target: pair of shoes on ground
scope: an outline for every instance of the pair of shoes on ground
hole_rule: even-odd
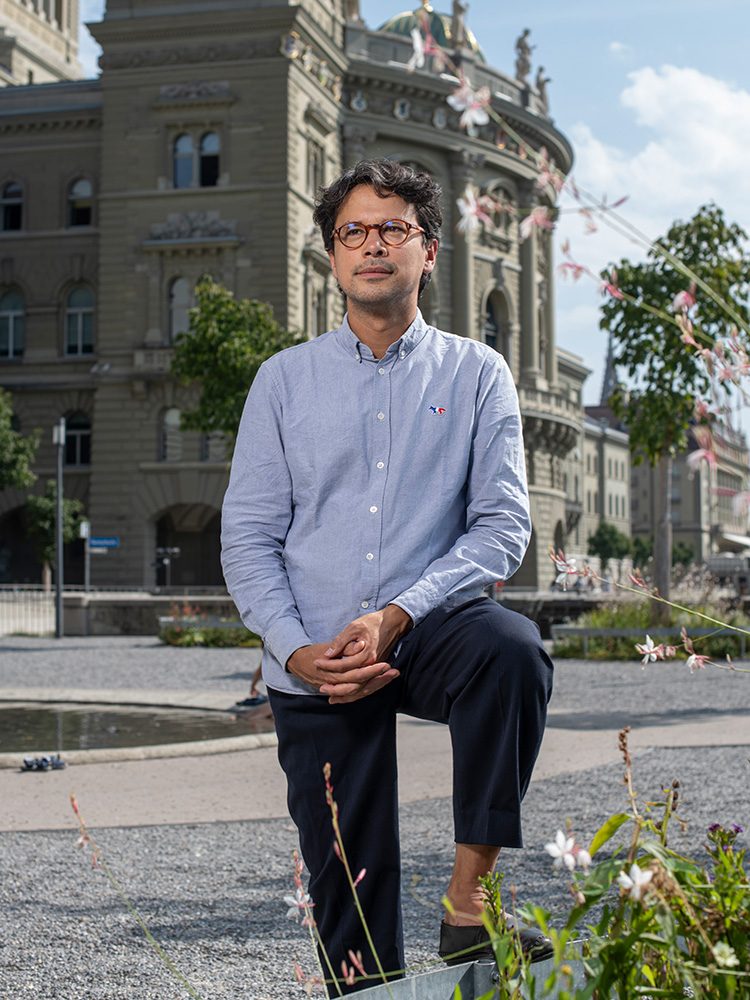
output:
[[[58,754],[53,756],[31,757],[24,757],[21,770],[26,771],[44,771],[62,769],[66,768],[66,764]]]
[[[489,934],[483,925],[470,925],[460,926],[450,925],[443,921],[441,927],[439,953],[447,965],[456,965],[479,960],[494,960],[495,956],[491,946]],[[542,961],[552,956],[554,951],[551,940],[538,928],[518,928],[518,935],[522,952],[532,962]],[[509,927],[514,927],[513,917],[506,917],[506,922]]]
[[[268,697],[265,695],[257,695],[248,697],[235,703],[235,708],[250,708],[259,706],[268,702]]]

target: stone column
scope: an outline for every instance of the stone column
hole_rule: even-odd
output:
[[[553,233],[547,233],[544,238],[546,262],[546,283],[545,322],[547,333],[547,363],[546,376],[550,386],[557,384],[556,328],[555,323],[555,279]]]
[[[533,227],[531,232],[520,245],[519,252],[521,270],[520,283],[521,355],[521,378],[527,383],[535,384],[540,374],[539,363],[538,295],[537,272],[537,231]],[[522,192],[520,203],[522,218],[534,207],[535,201],[532,185],[528,184]]]
[[[474,267],[473,250],[474,238],[471,232],[457,229],[461,216],[457,206],[457,200],[463,193],[466,187],[473,183],[476,169],[482,165],[483,157],[462,151],[452,157],[451,168],[452,190],[452,257],[451,280],[452,321],[451,332],[474,339],[479,339],[478,319],[474,309]]]
[[[360,161],[366,159],[372,155],[370,147],[377,137],[377,129],[352,124],[344,125],[344,162],[349,167],[353,166]]]

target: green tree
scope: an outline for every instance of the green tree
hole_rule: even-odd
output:
[[[610,559],[620,560],[627,556],[631,549],[630,539],[609,522],[602,520],[595,533],[588,538],[588,555],[599,556],[602,574],[606,574]]]
[[[695,557],[693,548],[688,544],[679,540],[673,545],[672,552],[672,566],[680,564],[687,566],[693,562]]]
[[[57,489],[55,480],[47,480],[45,494],[28,496],[26,507],[26,515],[28,530],[43,568],[42,580],[46,591],[51,588],[51,567],[55,565],[56,553],[56,507]],[[83,515],[83,504],[78,500],[63,498],[63,541],[67,543],[77,539],[79,532],[79,525]]]
[[[9,393],[0,388],[0,490],[12,487],[24,489],[32,485],[37,478],[30,468],[34,460],[39,440],[38,431],[26,437],[14,429],[12,399]]]
[[[617,292],[603,303],[600,326],[612,334],[614,363],[627,374],[627,385],[618,385],[609,401],[614,411],[627,425],[634,465],[645,460],[659,469],[658,515],[655,536],[655,583],[660,594],[668,599],[670,590],[672,535],[670,516],[672,456],[687,449],[688,432],[693,421],[696,400],[709,392],[709,376],[703,362],[685,341],[672,305],[676,295],[688,289],[690,281],[681,268],[688,268],[698,281],[697,304],[693,309],[696,336],[706,348],[728,333],[732,322],[746,331],[749,313],[746,303],[750,286],[750,259],[743,255],[747,235],[738,225],[726,222],[722,210],[713,204],[702,206],[689,222],[676,222],[657,243],[663,253],[652,247],[645,262],[633,263],[623,259],[617,266]],[[654,604],[657,621],[669,611],[665,605]],[[604,280],[612,281],[608,271]]]
[[[634,565],[642,570],[653,556],[653,538],[635,537],[632,543],[632,552]]]
[[[190,312],[190,330],[177,336],[171,368],[172,373],[184,384],[199,384],[200,396],[196,407],[182,412],[182,427],[208,433],[223,433],[232,444],[239,424],[247,392],[261,364],[278,351],[300,342],[302,338],[284,329],[275,319],[270,305],[256,300],[236,299],[230,291],[212,280],[203,278],[196,288],[196,306]]]

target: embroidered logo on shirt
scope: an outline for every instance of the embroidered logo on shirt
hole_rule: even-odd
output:
[[[446,412],[446,408],[431,406],[430,409],[431,412],[437,415],[442,415]]]

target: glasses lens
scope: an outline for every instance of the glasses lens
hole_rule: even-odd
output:
[[[380,235],[384,242],[390,245],[399,245],[405,242],[409,234],[409,228],[407,224],[401,220],[389,220],[381,224],[379,228]]]
[[[366,240],[366,231],[363,225],[355,223],[347,223],[338,230],[339,239],[344,246],[350,248],[357,248]]]

